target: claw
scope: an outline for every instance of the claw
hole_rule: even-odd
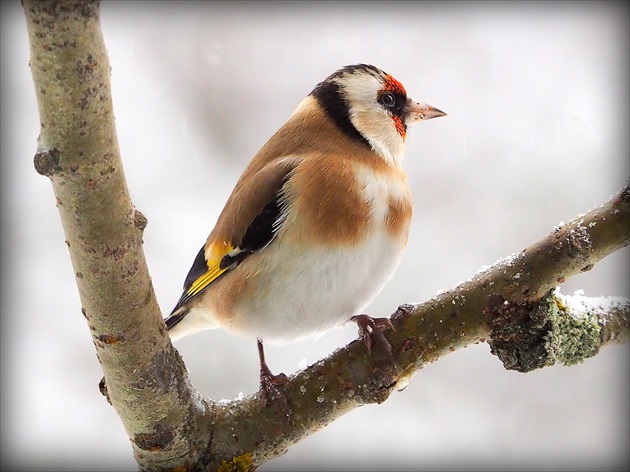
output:
[[[260,361],[260,375],[261,395],[266,407],[270,406],[274,403],[279,402],[289,417],[291,412],[286,395],[281,391],[279,387],[288,382],[288,377],[283,373],[276,375],[273,374],[267,365],[265,361],[263,346],[262,340],[258,339],[258,349]]]
[[[388,318],[373,318],[364,314],[351,316],[350,320],[357,323],[359,335],[363,340],[369,354],[371,355],[371,350],[373,343],[373,338],[375,338],[378,343],[382,345],[390,358],[393,362],[393,354],[391,345],[383,333],[387,328],[395,332],[395,328]]]
[[[284,393],[280,389],[279,387],[288,382],[288,377],[283,373],[276,375],[272,374],[270,370],[266,365],[261,366],[260,373],[261,394],[264,402],[267,407],[278,401],[282,403],[285,408],[288,408],[288,401]]]

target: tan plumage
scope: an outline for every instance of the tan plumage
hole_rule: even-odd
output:
[[[258,338],[263,391],[269,393],[274,379],[264,361],[262,340],[285,342],[318,333],[345,322],[362,310],[382,288],[397,266],[407,241],[412,210],[410,190],[401,164],[407,125],[420,120],[445,115],[438,110],[410,99],[399,82],[373,66],[357,65],[341,69],[320,83],[254,157],[241,176],[187,277],[182,297],[166,322],[173,339],[204,329],[223,327],[235,332]]]

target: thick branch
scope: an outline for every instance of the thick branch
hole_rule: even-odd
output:
[[[370,358],[361,342],[354,342],[293,377],[284,389],[292,410],[290,418],[282,408],[265,407],[256,395],[229,404],[201,401],[188,380],[185,367],[168,340],[151,285],[142,249],[142,232],[147,220],[133,208],[126,186],[116,138],[109,81],[109,64],[101,33],[96,1],[24,1],[31,46],[31,64],[39,105],[42,127],[34,167],[51,179],[70,252],[83,307],[107,382],[110,398],[131,439],[137,461],[142,469],[195,469],[257,465],[278,454],[346,412],[365,403],[384,401],[394,389],[402,389],[422,366],[464,345],[489,339],[496,351],[498,342],[515,334],[520,350],[500,345],[509,358],[538,359],[528,367],[547,365],[552,355],[559,360],[563,320],[570,316],[561,306],[570,305],[549,295],[550,290],[569,277],[589,269],[602,258],[629,243],[630,203],[628,184],[615,199],[560,228],[536,244],[504,260],[465,283],[418,306],[402,306],[392,318],[397,332],[388,333],[395,363],[377,348]],[[628,340],[629,304],[625,301],[609,312],[609,322],[597,316],[600,343],[592,350],[593,335],[589,337],[589,352],[595,352],[603,342]],[[596,328],[587,322],[589,334]]]
[[[169,341],[153,291],[142,247],[142,231],[146,225],[145,217],[134,209],[127,190],[115,129],[110,87],[110,65],[101,32],[98,1],[24,1],[31,50],[31,67],[40,111],[41,129],[35,161],[36,170],[51,179],[68,246],[85,316],[107,381],[110,398],[131,439],[137,459],[142,464],[146,454],[150,454],[150,462],[161,466],[176,465],[193,454],[192,445],[208,443],[208,431],[197,427],[197,419],[203,415],[203,407],[193,399],[195,392],[188,384],[184,365]]]

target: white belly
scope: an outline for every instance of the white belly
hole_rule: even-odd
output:
[[[268,283],[261,287],[252,299],[237,304],[232,322],[225,327],[241,334],[258,337],[273,343],[285,343],[316,335],[348,321],[350,317],[361,312],[382,289],[393,274],[399,263],[404,247],[404,241],[394,240],[386,231],[379,231],[357,247],[320,250],[314,249],[297,251],[289,245],[273,244],[265,249],[270,260],[278,262],[268,266]]]

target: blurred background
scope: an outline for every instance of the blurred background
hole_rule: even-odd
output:
[[[114,108],[126,175],[134,204],[148,217],[144,248],[159,302],[165,316],[177,302],[186,273],[244,166],[315,85],[341,66],[361,62],[375,64],[402,81],[411,96],[444,110],[449,116],[410,128],[405,165],[414,196],[414,218],[407,254],[394,278],[367,311],[374,316],[389,316],[400,303],[422,301],[472,276],[479,269],[532,244],[559,225],[604,202],[618,192],[630,174],[628,136],[628,7],[625,2],[451,2],[197,3],[175,2],[102,2],[102,27],[111,62]],[[268,470],[628,470],[629,345],[605,348],[599,355],[575,367],[556,366],[527,374],[506,371],[484,343],[459,350],[422,369],[405,391],[393,394],[384,404],[358,408],[259,469]],[[84,318],[50,183],[32,168],[40,122],[29,64],[29,48],[24,15],[19,2],[1,2],[2,86],[2,470],[135,470],[131,447],[120,421],[96,388],[102,375]],[[251,394],[259,388],[256,343],[219,330],[196,334],[177,343],[195,385],[204,396],[218,400]],[[265,346],[272,371],[290,374],[356,338],[356,326],[350,325],[320,338],[287,346]],[[560,287],[566,295],[582,288],[589,295],[629,296],[629,253],[627,247]]]

